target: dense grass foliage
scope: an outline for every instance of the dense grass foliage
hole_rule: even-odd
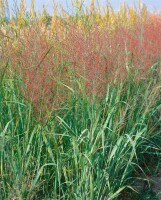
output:
[[[90,8],[83,7],[80,1],[74,1],[73,6],[73,15],[69,14],[63,10],[59,14],[56,5],[52,5],[54,12],[51,18],[44,7],[42,13],[36,14],[34,10],[34,1],[32,1],[30,11],[26,14],[25,4],[23,0],[15,18],[6,21],[7,2],[0,0],[1,25],[0,32],[0,172],[0,199],[25,199],[29,200],[36,199],[91,199],[107,200],[118,199],[145,199],[139,192],[146,192],[144,187],[137,191],[135,185],[140,178],[147,182],[150,175],[155,175],[160,167],[161,139],[161,15],[149,13],[145,7],[138,4],[138,8],[129,8],[124,4],[116,14],[109,4],[103,12],[91,2]]]

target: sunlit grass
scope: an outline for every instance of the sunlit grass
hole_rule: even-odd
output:
[[[160,166],[161,140],[161,76],[160,72],[161,52],[160,40],[161,27],[160,16],[148,12],[144,5],[140,10],[123,5],[118,13],[114,12],[108,4],[104,13],[94,7],[94,2],[92,1],[90,8],[81,7],[81,2],[76,1],[72,4],[75,15],[71,16],[63,10],[59,15],[55,5],[53,5],[54,13],[52,17],[48,15],[44,6],[43,13],[38,15],[34,11],[34,1],[32,1],[31,10],[26,18],[25,5],[23,0],[16,21],[12,18],[8,25],[4,20],[4,2],[0,1],[1,12],[0,13],[3,26],[0,30],[0,122],[0,199],[88,199],[92,200],[99,199],[145,199],[149,194],[144,187],[137,190],[135,186],[139,179],[144,179],[148,183],[148,177],[157,173]]]

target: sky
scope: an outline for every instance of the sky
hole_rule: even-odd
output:
[[[140,0],[141,3],[146,5],[149,11],[156,11],[161,10],[161,0]],[[50,15],[51,13],[52,15],[52,0],[35,0],[35,9],[41,11],[41,10],[44,4],[47,9]],[[122,3],[125,2],[129,5],[133,5],[135,4],[137,5],[138,0],[109,0],[110,4],[112,5],[113,9],[117,11]],[[71,4],[71,0],[54,0],[56,3],[61,4],[62,4],[67,11],[70,12]],[[15,6],[13,2],[17,2],[19,5],[20,0],[8,0],[9,6],[13,8],[13,10]],[[107,0],[98,0],[100,6],[103,7],[106,3]],[[30,6],[31,0],[25,0],[28,9]],[[90,4],[90,0],[84,0],[84,2],[88,5]]]

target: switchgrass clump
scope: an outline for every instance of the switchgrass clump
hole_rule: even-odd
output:
[[[62,8],[61,12],[53,5],[53,16],[49,15],[44,7],[42,13],[36,13],[34,9],[34,1],[32,1],[30,10],[27,15],[25,2],[21,1],[20,8],[15,17],[11,17],[9,21],[5,20],[7,5],[5,1],[0,1],[0,12],[2,25],[0,29],[0,57],[1,61],[0,68],[0,199],[94,199],[139,199],[142,193],[146,193],[146,189],[143,185],[139,190],[136,185],[141,178],[148,184],[153,175],[157,173],[160,167],[161,139],[161,60],[160,35],[161,19],[160,15],[148,12],[145,6],[138,4],[138,8],[123,6],[116,13],[108,3],[104,12],[91,1],[90,9],[79,1],[73,2],[73,14],[71,15]]]

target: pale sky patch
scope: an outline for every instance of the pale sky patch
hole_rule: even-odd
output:
[[[145,4],[147,7],[149,11],[156,11],[161,10],[161,0],[141,0],[141,3]],[[41,12],[43,5],[45,5],[50,15],[51,13],[52,15],[52,0],[35,0],[35,7],[36,11],[40,10]],[[114,9],[114,10],[118,10],[120,6],[123,2],[125,2],[129,5],[137,5],[138,1],[139,0],[109,0],[109,1]],[[70,12],[71,10],[71,1],[69,0],[54,0],[56,3],[61,4],[63,5],[66,10]],[[105,6],[106,2],[106,0],[98,0],[99,3],[101,7]],[[26,0],[27,9],[28,8],[30,7],[31,0]],[[13,7],[13,1],[15,0],[8,0],[10,7]],[[85,0],[86,5],[90,5],[90,0]],[[17,0],[18,5],[20,2],[20,0]]]

